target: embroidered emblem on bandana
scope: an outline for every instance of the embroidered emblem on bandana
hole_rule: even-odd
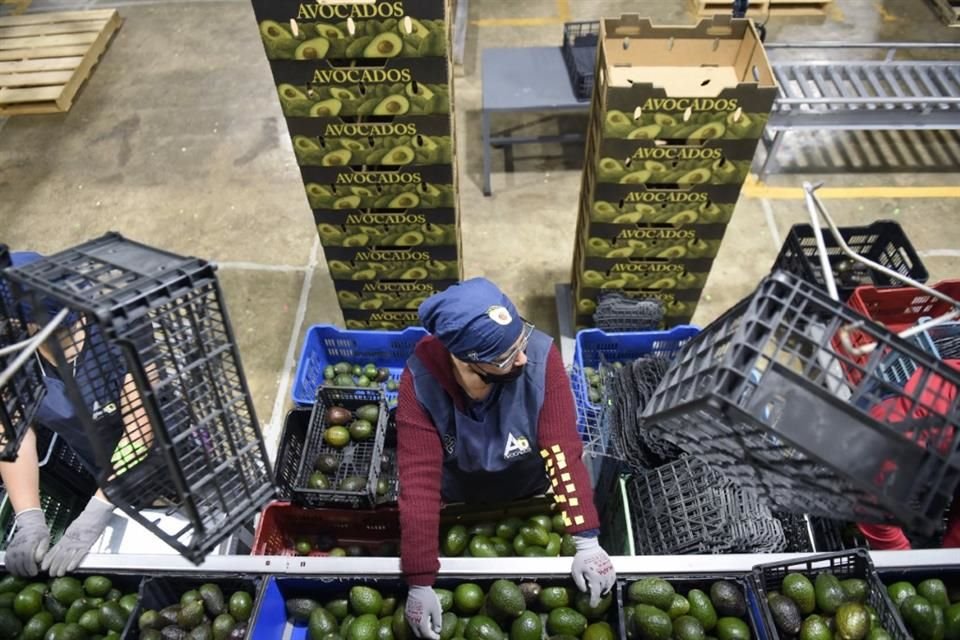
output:
[[[487,314],[493,321],[502,326],[507,326],[512,322],[512,318],[509,312],[505,307],[497,305],[491,307],[487,310]]]

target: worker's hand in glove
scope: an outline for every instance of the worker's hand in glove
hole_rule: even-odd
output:
[[[616,581],[616,576],[614,568],[608,555],[600,546],[596,537],[590,537],[574,536],[577,551],[572,564],[572,577],[577,587],[583,592],[588,592],[590,597],[590,607],[595,607],[599,605],[601,597],[612,589]]]
[[[69,526],[60,540],[43,558],[41,568],[49,572],[50,577],[60,577],[76,569],[84,557],[103,532],[111,517],[114,506],[94,496],[90,500],[84,510]]]
[[[50,541],[50,536],[43,512],[38,508],[30,508],[17,514],[14,535],[6,550],[5,563],[7,570],[13,575],[19,577],[32,577],[37,575],[40,567],[40,563],[48,549]]]
[[[410,586],[405,609],[406,619],[416,636],[425,640],[439,640],[442,623],[442,609],[438,598],[432,587],[424,586]]]

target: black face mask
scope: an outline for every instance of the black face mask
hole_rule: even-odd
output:
[[[514,367],[506,373],[502,374],[491,374],[478,369],[472,369],[486,384],[502,384],[512,382],[518,379],[523,373],[524,365],[514,366]]]

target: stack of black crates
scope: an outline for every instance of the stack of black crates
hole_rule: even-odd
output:
[[[347,329],[395,329],[418,324],[417,308],[425,298],[459,280],[462,273],[452,112],[453,92],[450,54],[450,9],[449,0],[379,0],[363,3],[286,0],[253,0],[255,14],[319,234]]]
[[[633,14],[602,20],[573,266],[574,314],[577,327],[593,326],[593,313],[602,294],[614,291],[633,299],[659,299],[664,305],[664,326],[688,323],[693,315],[731,217],[777,93],[774,77],[756,30],[750,21],[720,17],[691,26],[658,26]]]

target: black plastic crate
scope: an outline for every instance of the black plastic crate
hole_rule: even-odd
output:
[[[385,493],[381,494],[378,489],[376,501],[378,505],[396,504],[399,496],[399,470],[397,456],[396,410],[392,409],[389,414],[386,424],[383,452],[382,451],[380,476],[378,480],[378,487],[385,484],[387,489]]]
[[[782,510],[860,522],[897,522],[914,531],[929,532],[939,526],[960,479],[960,373],[827,296],[823,290],[788,273],[777,272],[765,278],[755,292],[731,309],[684,346],[643,413],[650,427],[691,455],[699,456],[735,484],[755,490]],[[884,359],[889,355],[916,360],[918,385],[900,388],[882,376]],[[840,344],[841,331],[854,324],[880,346],[867,358],[854,359]],[[899,402],[913,408],[907,422],[895,410]]]
[[[303,458],[312,407],[291,409],[285,418],[274,469],[279,499],[290,500],[293,494],[293,489],[296,483],[301,461]]]
[[[5,461],[15,460],[24,435],[32,423],[46,393],[39,362],[36,357],[30,357],[0,388],[0,460]],[[20,290],[5,278],[2,271],[11,265],[10,253],[6,245],[0,244],[0,350],[22,343],[30,338],[26,319],[18,302]],[[21,351],[17,350],[4,355],[0,353],[0,372],[5,371],[15,360]]]
[[[919,256],[899,224],[885,219],[865,226],[839,228],[840,234],[853,251],[870,260],[921,283],[925,283],[929,275]],[[791,226],[773,268],[789,271],[805,280],[822,288],[826,288],[813,229],[808,223]],[[841,250],[829,229],[823,229],[822,234],[840,299],[845,302],[856,287],[862,285],[871,285],[879,287],[902,286],[902,282],[852,261]]]
[[[55,353],[59,373],[85,427],[99,471],[97,481],[113,504],[195,563],[257,513],[274,495],[270,465],[214,266],[202,260],[173,255],[112,233],[21,267],[8,269],[7,275],[31,295],[40,320],[46,315],[41,297],[71,309],[71,324],[58,330]],[[185,523],[177,530],[160,527],[161,519],[140,510],[161,507]]]
[[[206,583],[219,585],[226,603],[235,591],[246,591],[251,597],[252,604],[247,633],[244,637],[251,637],[249,630],[254,624],[255,607],[263,578],[256,576],[217,574],[194,574],[189,576],[175,576],[151,577],[144,579],[140,587],[140,596],[137,608],[130,617],[122,636],[125,640],[135,640],[140,638],[139,619],[142,614],[149,610],[159,611],[168,606],[180,604],[182,594],[190,590],[194,590]]]
[[[38,424],[35,428],[36,444],[39,466],[45,469],[48,474],[56,478],[68,486],[75,487],[82,491],[91,493],[95,492],[97,487],[96,480],[84,466],[80,459],[66,441],[55,433]]]
[[[574,94],[581,101],[586,101],[591,99],[593,91],[597,52],[600,28],[598,21],[581,21],[564,23],[564,37],[561,49],[567,68]]]
[[[316,401],[313,406],[305,444],[292,494],[293,502],[310,507],[318,507],[336,505],[348,505],[354,508],[371,507],[377,503],[377,484],[381,468],[387,417],[387,406],[383,390],[367,388],[322,387],[318,389]],[[379,414],[372,438],[359,442],[352,441],[340,450],[324,442],[324,433],[327,429],[326,412],[330,407],[341,406],[351,411],[368,404],[379,405]],[[317,490],[308,488],[308,480],[314,469],[314,463],[320,454],[333,454],[339,458],[340,464],[336,472],[329,478],[332,487],[337,487],[347,477],[358,477],[366,479],[362,490],[348,491],[336,489]]]
[[[48,467],[40,468],[40,503],[51,537],[51,547],[58,542],[67,528],[86,506],[95,491],[95,486],[80,487],[64,483],[60,478],[51,474]],[[15,513],[8,496],[4,495],[0,510],[0,550],[5,550],[12,538],[15,527]]]
[[[784,577],[790,573],[803,573],[813,582],[818,573],[826,571],[831,573],[841,580],[852,578],[866,579],[870,590],[866,602],[876,610],[880,622],[894,640],[906,640],[911,637],[907,632],[873,566],[868,553],[863,548],[840,553],[810,556],[803,559],[785,562],[758,565],[753,568],[753,582],[758,594],[758,603],[770,640],[777,640],[781,637],[776,629],[767,602],[767,592],[779,591]]]

